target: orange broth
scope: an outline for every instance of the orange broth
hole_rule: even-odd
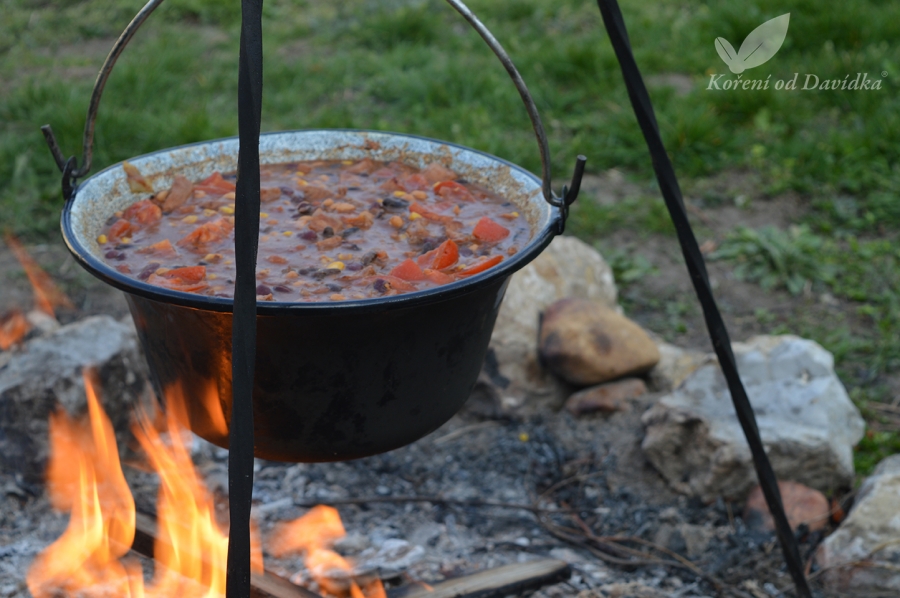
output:
[[[257,270],[257,293],[259,300],[293,302],[335,301],[371,298],[431,288],[483,272],[513,255],[530,240],[530,226],[514,204],[478,185],[460,179],[455,172],[434,163],[421,170],[406,164],[365,159],[357,161],[308,161],[262,166],[260,230]],[[177,176],[171,188],[148,196],[110,218],[98,239],[106,261],[120,272],[160,287],[211,296],[232,297],[235,273],[234,236],[234,176],[217,173],[198,183]],[[131,164],[124,164],[131,190],[153,192],[149,184]]]

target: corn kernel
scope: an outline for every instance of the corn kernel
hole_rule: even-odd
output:
[[[402,198],[406,196],[407,195],[406,192],[398,190],[393,192],[393,195],[396,197]]]
[[[413,213],[410,214],[409,218],[411,221],[416,220],[422,217],[421,214],[413,212]]]
[[[512,212],[504,214],[502,214],[501,217],[508,220],[513,220],[519,217],[519,213],[515,211]]]
[[[216,210],[208,209],[208,208],[203,210],[202,215],[205,217],[210,217],[216,214]]]
[[[341,270],[341,271],[345,268],[345,264],[343,262],[339,261],[335,261],[330,263],[327,267],[329,269],[334,269]]]
[[[416,190],[411,193],[412,196],[417,199],[422,200],[427,199],[429,195],[425,192],[420,190]]]
[[[205,255],[202,261],[208,263],[218,263],[222,258],[221,254],[210,253]]]
[[[102,234],[98,236],[97,241],[100,244],[105,244],[109,241],[106,235]]]
[[[353,161],[349,160],[346,160],[342,161],[342,164],[347,165],[352,165],[353,163]]]
[[[353,254],[345,253],[342,253],[338,254],[338,259],[344,261],[351,260],[355,257],[354,256]]]
[[[389,223],[392,227],[397,228],[401,228],[403,225],[403,221],[401,217],[397,215],[394,216],[389,219]]]
[[[217,274],[213,273],[209,273],[206,278],[209,280],[214,280],[218,278]]]
[[[234,214],[234,208],[230,206],[223,206],[219,208],[219,212],[228,215]]]
[[[285,278],[289,280],[295,279],[299,277],[299,274],[295,271],[291,270],[285,274]]]
[[[233,262],[234,261],[229,259],[222,262],[226,265],[231,265]]]
[[[287,230],[288,231],[283,231],[282,234],[284,236],[289,237],[293,235],[293,231]]]
[[[234,200],[236,196],[234,192],[228,192],[222,195],[223,199],[232,200]]]
[[[298,185],[303,186],[308,186],[308,182],[306,180],[300,179],[298,178],[296,181]]]
[[[196,215],[191,215],[184,217],[181,221],[188,224],[192,224],[197,222],[198,218]]]
[[[341,301],[345,300],[345,296],[341,294],[336,293],[329,296],[330,300],[335,301]]]
[[[261,219],[265,219],[269,217],[269,214],[265,212],[260,212],[260,217]]]
[[[132,240],[130,237],[122,237],[119,241],[123,244],[130,244]]]

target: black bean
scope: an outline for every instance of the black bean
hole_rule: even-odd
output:
[[[332,237],[335,233],[333,228],[329,226],[327,226],[323,229],[322,234],[323,238],[327,239]]]
[[[317,270],[311,273],[312,277],[317,280],[321,280],[327,276],[337,274],[341,272],[341,269],[331,268],[326,268],[324,269]]]
[[[360,190],[360,187],[356,186],[351,186],[347,188],[349,192],[350,191],[353,191]]]
[[[305,201],[292,199],[292,203],[296,203],[297,207],[297,213],[300,215],[307,215],[311,214],[314,210],[314,206],[309,203]]]
[[[352,271],[358,271],[362,269],[364,265],[358,262],[348,262],[350,263],[346,264],[346,269]]]
[[[298,274],[305,276],[308,275],[312,274],[317,269],[314,267],[305,267],[298,270]]]
[[[375,291],[382,295],[386,293],[388,289],[388,285],[384,279],[379,278],[374,282],[373,287]]]
[[[299,237],[307,241],[313,241],[313,242],[318,240],[318,235],[313,230],[308,230],[301,233]]]
[[[121,251],[112,250],[108,250],[104,255],[105,259],[114,260],[120,261],[126,259],[126,254]]]
[[[473,252],[466,246],[459,246],[458,249],[460,255],[468,257],[469,256],[473,255]]]
[[[276,291],[281,293],[285,293],[292,292],[290,288],[284,285],[278,285],[274,287],[274,291]]]
[[[159,268],[161,264],[155,262],[151,262],[144,267],[136,277],[140,280],[146,280]]]
[[[432,238],[427,238],[423,244],[421,252],[423,254],[436,248],[440,245],[439,241]]]
[[[394,210],[399,210],[407,208],[409,206],[409,202],[405,200],[399,198],[393,197],[388,197],[383,199],[382,206],[387,209]]]
[[[330,283],[326,285],[326,287],[333,292],[337,293],[343,291],[343,287],[338,284]]]
[[[352,227],[345,229],[341,234],[342,238],[347,238],[352,235],[356,233],[360,230],[358,227]]]
[[[377,257],[376,252],[371,251],[364,254],[360,259],[362,265],[364,266],[369,264],[373,262]]]
[[[296,192],[293,188],[285,186],[280,186],[279,188],[282,194],[290,198],[294,198],[296,196]]]
[[[106,226],[110,226],[116,222],[119,218],[117,216],[113,215],[108,218],[106,222]]]
[[[272,231],[274,227],[268,226],[260,230],[261,234],[266,234]]]
[[[358,245],[351,243],[345,242],[342,244],[342,248],[343,248],[350,251],[357,251],[361,249]]]
[[[272,294],[272,289],[264,284],[259,284],[256,288],[256,295],[267,295]]]

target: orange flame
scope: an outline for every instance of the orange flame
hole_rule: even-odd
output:
[[[362,589],[351,576],[352,568],[349,562],[337,553],[330,549],[336,541],[346,535],[339,513],[333,507],[318,505],[294,521],[283,523],[277,526],[269,540],[268,549],[273,556],[279,557],[294,553],[305,553],[305,564],[313,578],[327,593],[344,598],[385,598],[386,594],[379,579],[366,583]]]
[[[21,311],[16,308],[4,314],[0,315],[0,349],[5,351],[22,340],[31,328],[31,326]]]
[[[71,511],[69,526],[62,536],[35,559],[27,574],[27,584],[34,598],[49,598],[63,594],[75,594],[91,587],[90,595],[100,596],[113,595],[128,597],[142,595],[142,579],[140,567],[136,562],[119,562],[129,549],[135,534],[135,508],[133,499],[121,470],[113,428],[98,400],[89,375],[84,375],[88,407],[88,421],[72,420],[63,410],[50,416],[51,455],[48,471],[48,491],[55,508]]]
[[[188,439],[178,421],[187,421],[186,407],[180,398],[170,395],[167,402],[166,417],[168,441],[164,440],[145,413],[138,413],[138,424],[134,429],[135,436],[145,451],[153,467],[160,476],[160,489],[157,503],[158,529],[153,556],[161,566],[156,569],[150,592],[156,596],[216,597],[225,594],[228,536],[216,523],[214,501],[194,469],[187,445]],[[259,573],[263,571],[262,553],[258,535],[254,534],[251,549],[251,568]]]
[[[50,277],[27,252],[22,244],[11,234],[5,234],[4,239],[23,268],[33,288],[36,308],[46,314],[55,317],[55,308],[62,307],[73,309],[73,305],[66,295],[57,287]]]
[[[131,547],[135,532],[135,505],[121,469],[113,429],[97,398],[87,374],[85,380],[89,416],[88,422],[75,422],[62,411],[51,416],[50,426],[52,455],[48,468],[48,490],[54,507],[71,513],[69,527],[59,539],[35,559],[27,575],[28,586],[34,598],[52,598],[62,595],[85,597],[121,596],[128,598],[218,598],[225,595],[228,538],[216,522],[214,501],[194,469],[188,448],[190,436],[178,421],[186,421],[186,408],[181,395],[169,397],[163,430],[159,432],[144,411],[138,413],[134,433],[160,479],[154,556],[156,564],[152,583],[145,588],[140,563],[122,559]],[[263,573],[263,562],[258,530],[254,524],[251,539],[251,570]]]

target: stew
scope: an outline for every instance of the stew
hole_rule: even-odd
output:
[[[366,158],[358,161],[308,161],[262,166],[260,229],[257,274],[259,299],[271,301],[336,301],[376,297],[435,287],[484,272],[517,252],[530,239],[530,227],[515,205],[478,185],[460,179],[455,172],[435,163],[421,169],[399,162],[383,163]],[[173,290],[231,298],[235,273],[233,240],[235,199],[234,175],[215,174],[197,183],[178,175],[169,189],[157,193],[134,165],[123,164],[131,190],[149,195],[110,218],[98,239],[106,261],[119,271],[136,279]]]

